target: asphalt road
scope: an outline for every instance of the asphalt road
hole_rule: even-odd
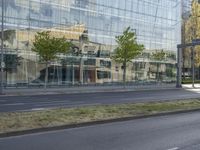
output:
[[[42,133],[33,134],[6,138],[0,139],[0,149],[3,150],[200,150],[200,112],[191,113],[156,117],[129,121],[92,126],[71,129]]]
[[[200,90],[194,91],[190,91],[183,89],[166,89],[164,90],[141,91],[125,92],[111,92],[95,93],[75,94],[71,94],[49,95],[27,96],[4,96],[0,97],[0,112],[6,112],[25,111],[29,111],[40,110],[49,108],[62,107],[69,107],[86,106],[90,105],[111,104],[123,103],[136,102],[141,102],[160,101],[192,98],[196,98],[200,97]]]

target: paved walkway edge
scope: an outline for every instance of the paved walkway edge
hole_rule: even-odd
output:
[[[2,133],[0,134],[0,138],[4,138],[18,136],[26,135],[30,134],[41,133],[53,131],[57,131],[62,130],[76,128],[84,127],[97,125],[110,123],[119,122],[135,120],[139,119],[143,119],[147,118],[163,116],[172,115],[188,113],[196,112],[200,112],[200,108],[197,109],[185,110],[174,111],[170,112],[166,112],[149,115],[144,115],[129,117],[120,118],[114,119],[104,120],[88,122],[76,124],[66,125],[51,127],[38,128],[34,129],[19,131],[14,132]]]
[[[46,95],[51,95],[68,94],[72,94],[95,93],[113,92],[126,92],[143,91],[149,91],[164,90],[168,90],[172,89],[177,90],[175,89],[180,89],[182,88],[177,88],[173,86],[169,86],[171,87],[157,87],[139,88],[133,88],[129,87],[123,88],[101,88],[97,89],[99,88],[79,89],[46,89],[48,90],[39,89],[39,91],[35,89],[28,89],[28,92],[27,89],[21,89],[16,91],[14,90],[10,90],[5,91],[3,95],[0,95],[0,97],[13,96],[29,96]]]

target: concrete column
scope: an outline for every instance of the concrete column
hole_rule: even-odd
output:
[[[178,48],[177,55],[177,77],[176,86],[177,88],[181,88],[182,86],[182,65],[183,61],[182,56],[182,48]]]

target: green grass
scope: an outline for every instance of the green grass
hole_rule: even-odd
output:
[[[200,100],[196,99],[188,100],[168,102],[154,102],[148,103],[126,104],[110,105],[96,106],[92,106],[77,108],[67,108],[48,110],[33,112],[28,112],[6,113],[1,113],[0,118],[0,133],[4,133],[8,132],[39,128],[46,127],[51,127],[65,125],[76,124],[80,123],[96,121],[114,119],[127,117],[131,117],[144,115],[148,115],[166,112],[172,112],[182,110],[188,110],[200,108]]]

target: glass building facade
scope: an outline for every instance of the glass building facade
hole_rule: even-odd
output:
[[[62,86],[60,85],[101,84],[117,84],[122,82],[123,78],[123,66],[114,62],[111,58],[116,47],[115,37],[122,34],[123,30],[130,26],[136,34],[139,43],[144,44],[145,48],[144,53],[128,64],[127,75],[127,82],[131,84],[140,83],[175,83],[176,77],[176,46],[181,40],[181,0],[4,0],[4,60],[5,64],[4,75],[6,86],[28,86],[41,85],[44,83],[45,71],[45,65],[36,54],[31,51],[32,44],[36,33],[42,31],[51,31],[52,36],[59,37],[64,37],[68,40],[73,42],[76,46],[71,54],[59,56],[59,59],[52,61],[48,68],[49,71],[48,84]],[[157,60],[152,57],[152,54],[163,50],[166,54],[163,60]],[[2,13],[2,4],[0,4],[0,10]]]

